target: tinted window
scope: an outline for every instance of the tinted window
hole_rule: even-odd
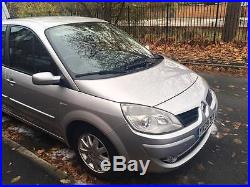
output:
[[[5,47],[5,39],[6,27],[4,24],[2,27],[2,64],[5,64],[4,56],[5,50],[4,45]]]
[[[107,23],[80,23],[63,25],[51,28],[46,31],[46,35],[63,63],[68,68],[69,72],[75,76],[75,78],[97,77],[102,77],[108,74],[112,75],[119,73],[123,73],[127,66],[140,62],[145,63],[145,59],[153,58],[153,56],[149,51],[134,40],[126,33]]]
[[[53,61],[41,42],[33,32],[26,28],[21,26],[12,26],[11,29],[9,39],[10,66],[12,67],[12,68],[17,70],[31,75],[36,73],[43,72],[51,72],[55,75],[57,74],[55,66]]]

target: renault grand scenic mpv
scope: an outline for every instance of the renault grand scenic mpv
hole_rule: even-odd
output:
[[[41,17],[37,18],[11,19],[2,21],[2,106],[3,112],[15,117],[52,135],[74,148],[86,170],[98,176],[109,176],[113,171],[103,171],[101,164],[104,160],[112,161],[114,155],[123,156],[128,160],[151,160],[148,172],[164,172],[180,166],[187,162],[204,146],[210,135],[218,107],[216,96],[203,78],[187,68],[161,55],[154,54],[134,40],[127,34],[101,19],[78,17]]]

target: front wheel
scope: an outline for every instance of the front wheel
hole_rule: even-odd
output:
[[[117,152],[115,150],[113,146],[104,135],[95,130],[89,129],[85,130],[80,131],[78,137],[75,142],[75,150],[77,153],[79,157],[81,162],[86,170],[93,175],[94,175],[101,178],[108,178],[114,175],[111,166],[109,171],[103,170],[101,166],[101,164],[104,160],[109,161],[112,166],[112,162],[113,156],[115,156]]]

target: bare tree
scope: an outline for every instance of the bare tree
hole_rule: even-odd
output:
[[[88,17],[93,17],[92,13],[91,12],[86,3],[81,3],[82,8],[83,6],[83,11],[85,11]]]
[[[121,16],[123,13],[125,7],[125,3],[122,3],[120,6],[119,12],[116,18],[115,23],[116,24],[117,24],[119,20],[121,17]]]

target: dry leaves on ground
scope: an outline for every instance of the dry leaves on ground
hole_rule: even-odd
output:
[[[242,66],[247,66],[248,56],[248,44],[229,43],[225,43],[221,42],[215,44],[210,42],[204,43],[195,42],[189,43],[173,43],[167,42],[169,43],[154,42],[156,43],[149,45],[151,46],[151,50],[157,53],[161,53],[174,60],[181,63],[203,63],[203,65],[187,65],[195,71],[223,72],[240,75],[242,76],[246,76],[248,71],[247,68],[234,68],[228,67],[208,66],[208,64],[224,64],[222,65],[231,64],[236,64]]]
[[[196,61],[210,63],[214,62],[218,63],[218,62],[226,64],[233,63],[237,63],[242,64],[247,63],[248,51],[248,46],[246,45],[242,45],[234,43],[225,43],[221,42],[216,44],[212,43],[199,43],[201,44],[193,43],[170,43],[158,45],[156,43],[152,45],[152,50],[159,52],[165,53],[167,56],[172,58],[177,61],[182,62],[198,62]]]

